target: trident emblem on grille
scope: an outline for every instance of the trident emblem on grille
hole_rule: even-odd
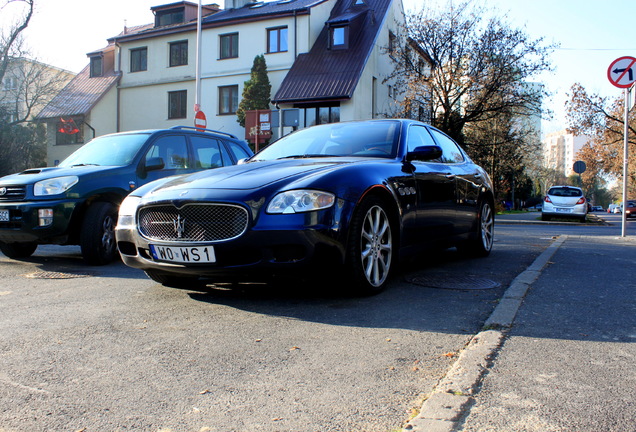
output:
[[[185,233],[185,218],[182,219],[180,215],[179,215],[176,220],[173,220],[173,225],[178,238],[182,238],[184,233]]]

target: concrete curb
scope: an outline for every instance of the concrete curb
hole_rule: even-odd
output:
[[[402,430],[410,432],[453,432],[460,421],[469,411],[481,380],[501,345],[505,336],[505,330],[511,326],[525,296],[531,284],[535,282],[553,255],[568,237],[560,236],[523,272],[516,277],[506,291],[495,309],[484,325],[484,329],[473,337],[460,353],[457,360],[448,372],[438,383],[423,403],[419,414],[408,422]]]

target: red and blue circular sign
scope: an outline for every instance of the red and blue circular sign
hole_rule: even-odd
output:
[[[636,58],[628,56],[624,56],[619,58],[610,64],[607,74],[610,82],[615,86],[621,88],[630,88],[636,80]]]

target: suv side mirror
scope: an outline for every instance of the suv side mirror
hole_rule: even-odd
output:
[[[147,160],[144,167],[146,172],[163,169],[165,167],[165,163],[163,159],[160,157],[152,157]]]
[[[435,145],[430,145],[428,146],[422,146],[416,147],[413,151],[406,153],[406,160],[409,161],[417,160],[418,161],[429,161],[440,158],[443,153],[442,147]]]

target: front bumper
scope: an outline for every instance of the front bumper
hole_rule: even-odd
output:
[[[300,227],[295,223],[273,225],[266,229],[251,228],[238,238],[223,242],[189,243],[164,242],[149,240],[141,236],[135,227],[117,227],[115,231],[118,248],[123,261],[128,266],[145,270],[151,270],[178,275],[196,275],[206,277],[226,275],[252,275],[267,276],[277,272],[290,272],[316,267],[339,265],[344,264],[346,248],[344,234],[337,226],[320,225]],[[152,256],[149,244],[177,247],[213,246],[217,262],[211,263],[194,263],[182,264],[155,260]],[[290,222],[306,217],[305,215],[277,215],[273,217]]]
[[[15,202],[0,202],[0,210],[8,210],[10,220],[0,222],[0,241],[5,243],[28,242],[62,244],[66,242],[69,236],[69,229],[74,212],[80,202],[66,199],[64,200]],[[50,224],[40,226],[38,213],[39,209],[52,209],[53,216]]]

